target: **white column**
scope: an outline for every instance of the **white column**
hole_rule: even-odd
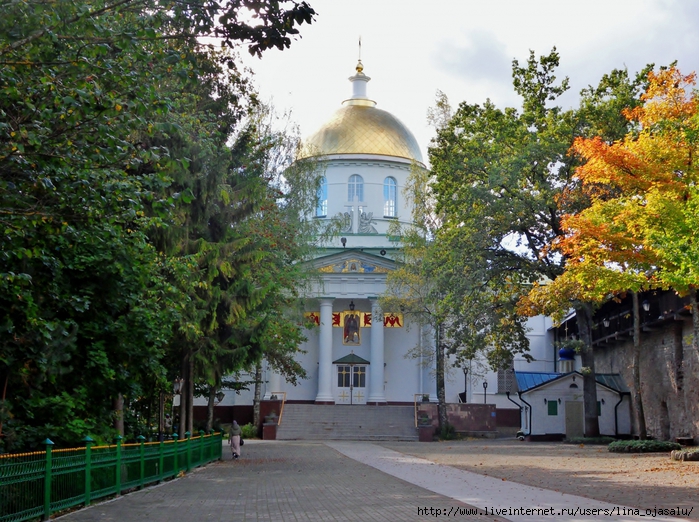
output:
[[[269,400],[272,394],[281,391],[282,381],[281,375],[273,369],[271,365],[267,361],[267,384],[263,400]]]
[[[319,351],[318,393],[315,402],[317,403],[334,403],[334,398],[332,394],[332,311],[334,298],[325,298],[320,300],[320,318]]]
[[[367,403],[386,403],[384,388],[384,328],[383,313],[376,298],[370,298],[371,302],[372,323],[371,328],[370,377],[370,392]]]

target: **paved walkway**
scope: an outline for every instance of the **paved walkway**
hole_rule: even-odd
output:
[[[243,458],[231,462],[228,447],[224,447],[225,460],[195,471],[182,478],[60,517],[61,522],[113,521],[126,522],[218,521],[222,522],[375,521],[418,521],[446,519],[479,521],[606,520],[626,521],[647,520],[683,520],[665,517],[625,516],[623,508],[583,498],[517,484],[460,470],[396,452],[375,444],[358,442],[268,442],[248,441],[243,450]],[[612,509],[612,516],[575,514],[561,517],[559,510],[564,509]],[[553,511],[510,511],[510,508],[539,508]],[[493,514],[492,509],[504,509],[502,518]]]

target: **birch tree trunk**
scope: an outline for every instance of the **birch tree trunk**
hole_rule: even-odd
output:
[[[439,428],[441,433],[446,429],[448,422],[446,407],[445,388],[445,364],[443,336],[443,327],[441,323],[437,326],[436,345],[436,377],[438,405]]]
[[[253,424],[257,427],[261,425],[260,418],[260,408],[261,392],[262,370],[262,364],[260,360],[256,365],[255,372],[254,396],[253,409]]]

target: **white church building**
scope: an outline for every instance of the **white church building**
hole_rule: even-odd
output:
[[[268,373],[266,397],[277,392],[285,392],[288,401],[312,402],[318,404],[412,404],[415,394],[435,393],[429,368],[405,357],[406,353],[422,341],[420,327],[406,324],[407,318],[398,310],[380,310],[378,298],[385,292],[387,274],[394,269],[395,244],[389,236],[389,225],[397,220],[402,226],[410,224],[411,210],[402,195],[413,165],[425,168],[419,146],[412,133],[393,115],[376,107],[376,103],[367,97],[367,84],[370,79],[364,72],[360,61],[351,79],[352,94],[323,126],[305,141],[301,157],[320,157],[323,161],[323,173],[315,219],[328,220],[341,216],[342,234],[321,250],[311,265],[321,275],[306,296],[306,317],[317,325],[309,330],[299,358],[309,377],[294,388],[272,372]]]
[[[411,131],[393,115],[378,108],[367,94],[368,78],[360,61],[351,80],[352,94],[319,130],[306,140],[299,158],[321,158],[322,177],[314,220],[340,219],[342,233],[320,248],[308,268],[319,275],[304,295],[305,318],[316,326],[308,329],[297,359],[308,375],[294,386],[265,364],[262,381],[263,404],[275,398],[294,408],[298,424],[314,423],[315,436],[328,437],[328,426],[337,424],[341,415],[350,424],[366,426],[372,414],[378,424],[391,425],[391,407],[371,412],[351,405],[387,405],[410,408],[402,422],[412,424],[413,406],[427,396],[432,404],[437,401],[433,335],[399,310],[381,310],[379,298],[386,292],[386,277],[396,266],[397,242],[390,235],[392,224],[411,225],[412,212],[404,193],[412,168],[426,168],[419,146]],[[562,393],[556,386],[572,389],[581,361],[573,355],[563,362],[554,346],[554,329],[549,318],[538,316],[528,320],[531,362],[516,357],[510,368],[493,371],[476,359],[465,369],[446,364],[446,403],[471,403],[465,410],[482,412],[475,416],[497,417],[498,425],[520,428],[531,437],[563,437],[566,431],[576,431],[582,421],[581,394]],[[245,422],[252,419],[253,389],[236,393],[227,390],[214,415],[225,423],[235,419]],[[607,403],[614,405],[624,393],[619,383],[603,381],[599,393],[603,396],[602,419],[612,432],[628,431],[628,415],[608,414]],[[342,414],[313,405],[347,405]],[[286,436],[304,438],[307,432]]]
[[[436,382],[433,361],[408,354],[434,351],[434,337],[399,310],[381,310],[378,299],[386,290],[386,276],[395,267],[396,242],[389,236],[389,226],[396,221],[402,226],[410,225],[412,212],[403,194],[412,168],[426,168],[418,143],[409,129],[395,116],[377,107],[367,94],[368,78],[360,61],[351,77],[351,95],[320,129],[305,141],[301,157],[320,157],[323,161],[323,175],[315,219],[328,220],[342,216],[342,234],[321,249],[311,266],[321,275],[306,296],[306,317],[317,325],[309,330],[298,359],[309,377],[293,386],[269,368],[264,369],[264,399],[283,393],[288,403],[339,404],[377,404],[412,405],[417,397],[427,395],[436,402]],[[475,364],[467,369],[447,368],[446,401],[455,403],[461,401],[495,404],[499,408],[516,408],[504,395],[515,383],[513,371],[493,372]],[[554,371],[554,352],[549,319],[538,317],[529,320],[531,353],[536,362],[514,361],[515,370]],[[221,405],[252,404],[252,392],[226,398]]]

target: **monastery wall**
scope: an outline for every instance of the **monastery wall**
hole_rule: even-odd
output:
[[[666,327],[653,331],[641,333],[641,367],[640,372],[643,403],[648,435],[661,440],[674,440],[674,438],[690,436],[699,439],[699,356],[691,347],[692,325],[690,320],[684,321],[668,322]],[[599,373],[620,373],[629,389],[633,390],[632,368],[633,356],[633,340],[630,336],[616,342],[595,347],[595,370]],[[632,402],[632,416],[633,432],[637,434],[636,415]]]

